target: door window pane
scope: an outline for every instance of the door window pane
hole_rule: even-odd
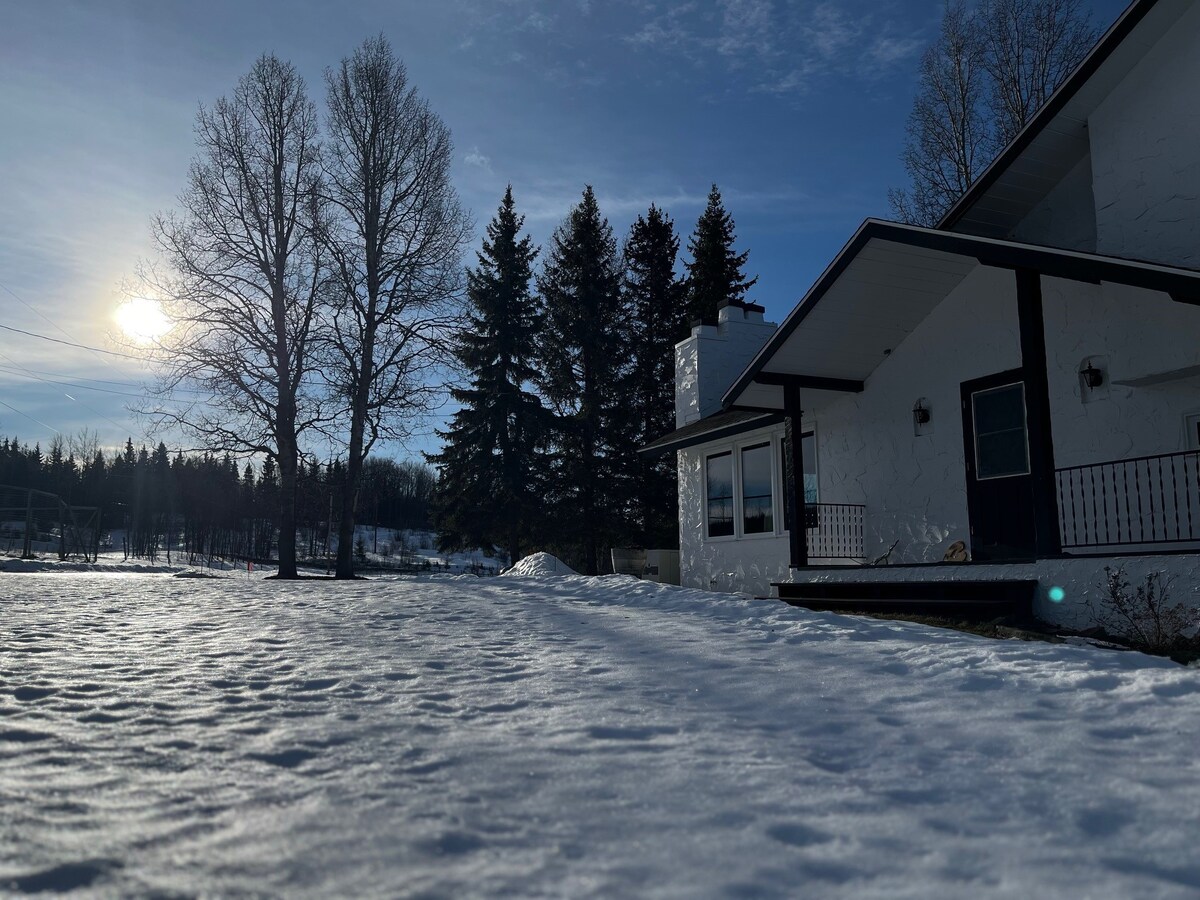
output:
[[[972,404],[976,450],[976,478],[981,479],[1024,475],[1030,472],[1026,428],[1026,416],[1023,383],[973,393]]]
[[[706,488],[708,537],[728,536],[734,534],[733,483],[733,459],[731,451],[706,457]]]
[[[741,451],[743,534],[756,534],[774,532],[772,495],[771,448],[770,442],[745,448]]]

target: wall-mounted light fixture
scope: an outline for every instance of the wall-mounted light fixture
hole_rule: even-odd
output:
[[[919,398],[914,405],[912,411],[914,430],[917,435],[921,434],[925,426],[929,425],[931,421],[931,411],[925,404],[925,398]]]
[[[1087,388],[1094,390],[1104,384],[1104,374],[1102,370],[1096,367],[1090,359],[1086,361],[1086,366],[1080,370],[1080,375]]]

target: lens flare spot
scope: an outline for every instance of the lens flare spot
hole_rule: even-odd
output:
[[[1060,603],[1065,599],[1066,592],[1062,587],[1055,585],[1048,589],[1048,596],[1051,602]]]

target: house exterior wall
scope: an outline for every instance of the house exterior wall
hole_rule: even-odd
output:
[[[865,555],[869,560],[882,555],[897,541],[890,563],[939,561],[951,541],[969,541],[960,383],[1021,366],[1013,272],[981,267],[966,278],[874,373],[861,394],[848,396],[815,413],[821,493],[828,502],[866,503]],[[1111,284],[1091,285],[1045,277],[1043,295],[1049,389],[1056,467],[1084,465],[1137,456],[1174,452],[1192,447],[1184,425],[1190,415],[1200,415],[1200,375],[1176,378],[1151,386],[1136,387],[1111,383],[1200,365],[1200,308],[1175,302],[1165,295]],[[1094,391],[1083,387],[1078,372],[1088,360],[1105,372],[1106,384]],[[911,410],[918,397],[932,413],[931,427],[914,436]]]
[[[749,445],[771,440],[773,447],[773,459],[778,462],[784,429],[778,425],[747,432],[735,438],[678,451],[680,546],[680,572],[682,586],[721,591],[744,591],[760,596],[771,595],[771,583],[789,580],[789,539],[782,527],[782,505],[783,491],[778,465],[773,465],[774,481],[775,534],[707,538],[704,458],[713,453],[734,449]]]
[[[870,561],[890,551],[889,563],[939,562],[953,540],[970,543],[960,383],[1021,366],[1013,272],[981,266],[970,274],[878,367],[861,394],[851,394],[806,416],[803,430],[815,430],[820,501],[865,504],[864,555]],[[1187,416],[1200,416],[1200,375],[1171,377],[1156,385],[1138,387],[1112,383],[1200,366],[1200,308],[1175,302],[1164,295],[1111,284],[1093,285],[1045,277],[1042,285],[1056,466],[1064,467],[1188,449]],[[775,426],[679,452],[681,577],[685,586],[768,594],[772,582],[790,579],[788,534],[781,527],[783,487],[776,475],[776,534],[706,538],[704,460],[708,454],[770,439],[781,460],[783,427]],[[1089,360],[1105,373],[1105,385],[1094,390],[1083,387],[1078,371]],[[911,410],[918,398],[932,413],[932,422],[915,435]],[[1093,559],[1078,571],[1100,571]]]
[[[959,383],[1018,367],[1020,355],[1013,272],[980,267],[975,270],[885,359],[868,380],[862,393],[849,395],[815,412],[821,494],[829,502],[866,503],[865,554],[869,560],[882,555],[897,541],[890,562],[921,562],[941,559],[947,544],[955,540],[969,541]],[[931,411],[931,422],[919,437],[914,435],[912,409],[918,398]]]
[[[1193,4],[1088,119],[1097,225],[1097,253],[1200,268],[1200,70],[1200,4]]]
[[[1085,252],[1096,252],[1097,240],[1097,217],[1092,185],[1092,167],[1090,154],[1086,154],[1075,166],[1017,226],[1011,236],[1014,240]]]
[[[1184,428],[1188,416],[1200,414],[1200,374],[1176,378],[1169,373],[1200,366],[1200,307],[1175,302],[1165,295],[1114,284],[1090,285],[1048,278],[1042,279],[1055,464],[1060,468],[1139,456],[1176,452],[1193,447]],[[1078,373],[1087,360],[1105,373],[1105,385],[1094,391],[1082,386]],[[1118,383],[1145,379],[1162,373],[1162,382],[1141,387]]]

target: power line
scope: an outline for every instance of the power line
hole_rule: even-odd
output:
[[[34,369],[16,363],[12,365],[17,366],[24,371],[53,378],[65,379],[71,382],[88,382],[111,385],[118,387],[136,388],[142,386],[138,383],[131,381],[115,381],[96,378],[84,375],[54,372]],[[8,367],[0,366],[0,370]]]
[[[17,363],[5,354],[0,353],[0,357],[10,360],[11,366],[0,365],[0,372],[20,377],[35,379],[44,383],[57,385],[62,387],[77,388],[141,399],[147,397],[146,393],[135,393],[104,388],[82,383],[87,382],[133,388],[141,387],[137,383],[111,381],[80,376],[75,376],[30,369]],[[212,392],[176,387],[171,389],[171,393],[187,393],[210,397]],[[63,378],[69,380],[63,381],[50,380],[54,378]]]
[[[146,395],[125,391],[121,391],[74,382],[65,382],[52,380],[33,373],[33,370],[24,370],[10,366],[0,366],[0,372],[11,376],[33,380],[46,384],[75,389],[83,389],[126,397],[141,398]],[[6,359],[10,358],[1,354]]]
[[[43,340],[90,351],[128,359],[140,362],[146,361],[142,358],[119,352],[97,348],[71,341],[63,340],[5,325],[0,323],[0,328],[8,331]]]
[[[72,401],[78,403],[86,409],[95,415],[115,426],[119,429],[129,431],[127,427],[116,422],[107,416],[80,400],[68,394],[64,391],[63,396]],[[56,383],[29,372],[29,376],[38,381],[48,384],[54,384]],[[0,357],[7,360],[19,369],[24,368],[2,353],[0,353]],[[118,392],[106,391],[108,393],[116,393]],[[96,388],[92,390],[105,390]]]
[[[56,434],[62,434],[58,430],[47,424],[23,412],[15,407],[0,399],[0,404],[29,420],[34,422],[39,425],[52,431]]]
[[[69,341],[58,341],[58,342],[85,349],[91,352],[120,356],[136,360],[136,357],[96,348],[77,342],[74,336],[62,327],[20,296],[11,288],[0,281],[0,289],[2,289],[27,308],[69,339]],[[34,335],[49,340],[57,340],[39,335]],[[112,368],[110,364],[101,358],[102,362]]]

